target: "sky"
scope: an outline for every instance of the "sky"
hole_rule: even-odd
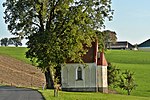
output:
[[[133,44],[141,44],[139,43],[146,41],[144,40],[150,39],[150,6],[150,0],[112,0],[112,9],[114,9],[113,21],[107,21],[105,22],[106,28],[107,29],[114,31],[117,33],[118,40],[121,41],[128,41]]]
[[[0,38],[7,37],[11,36],[10,35],[9,31],[7,29],[7,24],[6,26],[5,22],[3,18],[4,14],[3,15],[4,9],[2,5],[2,3],[6,0],[0,0]]]
[[[150,4],[150,0],[112,0],[112,8],[114,11],[113,20],[111,21],[106,20],[105,25],[106,26],[105,30],[108,30],[115,31],[117,34],[118,41],[128,41],[132,44],[139,44],[147,40],[148,39],[150,39]],[[4,8],[2,7],[2,3],[6,0],[0,0],[0,39],[4,37],[13,37],[9,31],[7,30],[7,26],[4,21],[3,16],[4,16],[3,11],[4,13]]]

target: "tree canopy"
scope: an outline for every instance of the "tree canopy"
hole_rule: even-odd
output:
[[[27,44],[30,49],[29,50],[27,54],[28,57],[32,58],[36,57],[37,59],[38,57],[37,62],[41,62],[43,59],[47,54],[52,57],[50,60],[46,60],[47,64],[49,62],[55,62],[55,58],[56,56],[58,60],[58,53],[61,61],[62,57],[64,59],[67,56],[73,60],[77,58],[81,55],[80,52],[83,52],[82,44],[90,44],[92,40],[93,42],[93,37],[95,36],[94,32],[96,32],[93,30],[100,29],[104,24],[104,20],[106,17],[110,19],[112,18],[111,13],[112,13],[111,6],[110,7],[111,0],[56,0],[7,0],[2,6],[6,7],[5,14],[5,22],[8,23],[8,28],[11,32],[12,34],[19,35],[20,31],[26,36],[29,38],[29,42]],[[59,54],[64,54],[62,56]],[[43,51],[45,51],[45,55],[44,53]],[[65,61],[63,60],[60,62]]]
[[[22,46],[21,39],[18,37],[11,37],[13,38],[9,38],[8,43],[10,45],[15,45],[16,47],[21,46]]]
[[[99,50],[101,51],[102,49],[106,49],[105,50],[110,48],[110,45],[116,43],[117,39],[116,32],[108,30],[103,30],[105,31],[96,31],[97,37],[98,37],[99,45]]]
[[[52,66],[57,66],[58,64],[65,63],[68,59],[73,61],[82,62],[81,58],[87,51],[87,50],[83,48],[83,44],[87,46],[87,47],[91,46],[91,42],[95,40],[96,36],[95,32],[98,28],[99,29],[104,26],[104,22],[105,18],[112,19],[112,15],[113,11],[111,8],[111,0],[7,0],[3,4],[4,7],[6,7],[5,12],[4,11],[5,15],[4,18],[6,23],[8,24],[8,28],[12,34],[17,35],[21,35],[18,33],[22,33],[22,35],[26,36],[29,40],[27,43],[29,49],[26,54],[28,58],[31,58],[31,60],[39,64],[37,65],[44,70],[49,67]]]
[[[8,38],[2,38],[0,41],[1,42],[1,46],[8,46]]]
[[[5,46],[14,45],[17,46],[15,47],[22,46],[21,40],[23,40],[19,37],[13,37],[9,38],[3,38],[0,40],[1,46]]]

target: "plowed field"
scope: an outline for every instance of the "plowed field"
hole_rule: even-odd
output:
[[[0,55],[0,84],[7,85],[19,86],[24,87],[24,86],[27,87],[31,87],[29,86],[36,87],[42,87],[43,83],[44,81],[45,83],[44,76],[44,75],[41,70],[40,70],[33,66],[29,64],[27,64],[24,62],[8,56]]]

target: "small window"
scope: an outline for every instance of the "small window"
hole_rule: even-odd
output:
[[[77,72],[77,80],[82,80],[82,68],[80,67],[78,67]]]

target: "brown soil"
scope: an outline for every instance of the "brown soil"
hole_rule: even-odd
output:
[[[110,94],[120,94],[115,90],[109,89],[108,92]]]
[[[24,87],[31,87],[29,86],[36,87],[42,87],[43,83],[45,83],[44,75],[41,70],[37,69],[37,67],[35,67],[29,64],[27,64],[19,60],[17,60],[13,58],[6,56],[0,55],[0,84],[7,85],[19,86]]]

